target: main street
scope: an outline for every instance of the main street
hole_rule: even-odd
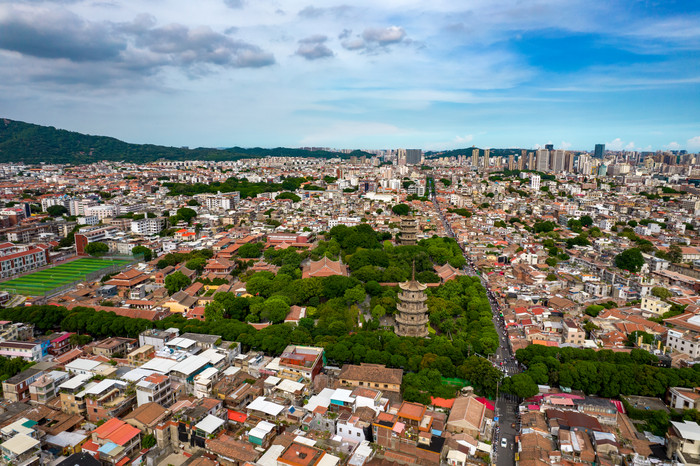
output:
[[[492,463],[500,466],[515,466],[515,440],[519,421],[517,416],[519,401],[516,396],[499,392],[495,405],[495,416],[498,420],[495,424],[492,442]],[[505,376],[512,375],[520,370],[514,358],[503,318],[501,314],[501,308],[496,296],[489,289],[487,280],[478,273],[470,257],[464,252],[466,263],[462,271],[471,276],[480,276],[482,284],[486,289],[492,312],[492,319],[499,338],[499,345],[496,351],[494,364],[503,371]],[[455,239],[455,234],[446,220],[437,202],[435,195],[431,193],[431,199],[440,218],[447,235]],[[504,438],[506,442],[505,448],[501,443]]]

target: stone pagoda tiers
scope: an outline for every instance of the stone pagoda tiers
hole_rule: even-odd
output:
[[[427,297],[425,293],[426,285],[418,282],[415,278],[415,265],[414,263],[412,279],[408,281],[399,284],[401,291],[398,296],[399,300],[397,307],[399,313],[395,318],[395,332],[398,336],[417,337],[427,337],[429,332],[427,327],[428,319]]]
[[[416,245],[417,243],[416,237],[418,231],[417,220],[415,217],[407,216],[403,216],[401,219],[400,230],[401,228],[400,245]]]

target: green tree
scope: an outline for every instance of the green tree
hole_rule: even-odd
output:
[[[151,434],[146,434],[142,439],[142,448],[147,449],[151,448],[157,444],[156,438]]]
[[[197,218],[197,213],[195,210],[188,208],[184,207],[177,210],[177,217],[181,219],[189,224],[196,216]]]
[[[397,204],[392,207],[392,211],[397,215],[401,215],[403,216],[408,215],[410,211],[410,207],[408,205],[404,204]]]
[[[171,295],[185,288],[191,284],[190,279],[180,271],[176,271],[165,278],[165,287]]]
[[[138,245],[131,249],[132,255],[136,255],[143,254],[144,258],[144,261],[148,262],[152,259],[153,255],[153,251],[149,248],[145,246],[141,245]]]
[[[270,298],[263,303],[260,315],[262,319],[275,323],[283,322],[289,312],[290,308],[289,304],[281,297],[275,296]]]
[[[50,216],[54,217],[58,217],[68,213],[68,209],[65,206],[61,205],[54,205],[47,208],[47,212]]]
[[[373,318],[378,319],[382,317],[386,314],[386,310],[383,306],[379,305],[375,305],[371,312]]]
[[[614,260],[615,266],[621,269],[631,271],[629,272],[635,273],[639,272],[644,264],[644,259],[640,250],[636,248],[630,248],[617,255]]]
[[[262,243],[246,243],[241,246],[237,251],[238,255],[242,258],[258,258],[262,253]]]
[[[672,294],[669,290],[663,287],[653,287],[651,290],[651,294],[654,296],[664,300],[669,298],[673,295]]]
[[[109,246],[102,242],[93,242],[88,244],[85,248],[85,252],[90,255],[96,257],[104,255],[109,252]]]
[[[206,265],[207,261],[208,260],[203,257],[198,256],[191,259],[186,262],[185,267],[191,270],[195,270],[201,273]]]
[[[288,199],[292,200],[293,203],[299,202],[302,198],[291,192],[284,192],[279,194],[279,195],[275,198],[279,200]]]
[[[669,247],[667,255],[668,256],[668,260],[672,262],[673,263],[678,263],[682,262],[682,251],[679,245],[678,244],[674,244]]]
[[[584,312],[588,315],[592,316],[593,317],[597,317],[600,312],[604,309],[605,309],[603,306],[599,305],[591,305],[587,307],[586,308]]]
[[[344,297],[345,301],[349,304],[358,303],[362,302],[365,298],[366,294],[364,289],[362,285],[358,285],[353,288],[347,289],[344,293]]]
[[[504,390],[521,398],[528,398],[536,395],[539,391],[537,384],[534,381],[531,376],[526,373],[521,373],[517,374],[514,374],[504,386]]]

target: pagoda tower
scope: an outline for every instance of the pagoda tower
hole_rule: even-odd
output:
[[[427,327],[428,319],[427,297],[425,293],[426,285],[418,282],[415,278],[415,264],[413,264],[412,280],[405,282],[399,284],[401,291],[398,295],[399,301],[397,308],[399,313],[395,318],[395,332],[398,336],[423,337],[427,337],[429,332]]]
[[[400,245],[416,245],[417,241],[416,239],[418,228],[417,223],[417,219],[414,217],[408,216],[402,216],[401,221],[400,229],[401,227]]]

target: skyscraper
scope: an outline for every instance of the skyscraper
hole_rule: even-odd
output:
[[[509,154],[508,159],[508,170],[515,170],[515,161],[514,154]]]
[[[406,149],[406,165],[419,165],[422,160],[422,149]]]
[[[594,154],[594,158],[602,159],[604,155],[605,149],[605,144],[597,144],[595,145]]]
[[[574,164],[575,156],[573,152],[567,152],[565,158],[565,171],[568,173],[573,173],[574,171],[575,166]]]
[[[554,149],[554,145],[552,144],[546,144],[544,148],[549,151],[555,150]]]
[[[554,173],[560,173],[564,172],[565,168],[565,151],[560,149],[556,150],[550,152],[551,160],[550,164],[551,168]]]
[[[538,149],[536,156],[536,171],[545,172],[549,171],[549,164],[550,154],[549,150],[543,149]]]
[[[475,148],[473,149],[472,150],[471,165],[472,167],[476,167],[478,166],[479,156],[479,149]]]
[[[406,165],[406,150],[404,149],[398,149],[397,152],[397,165]]]

